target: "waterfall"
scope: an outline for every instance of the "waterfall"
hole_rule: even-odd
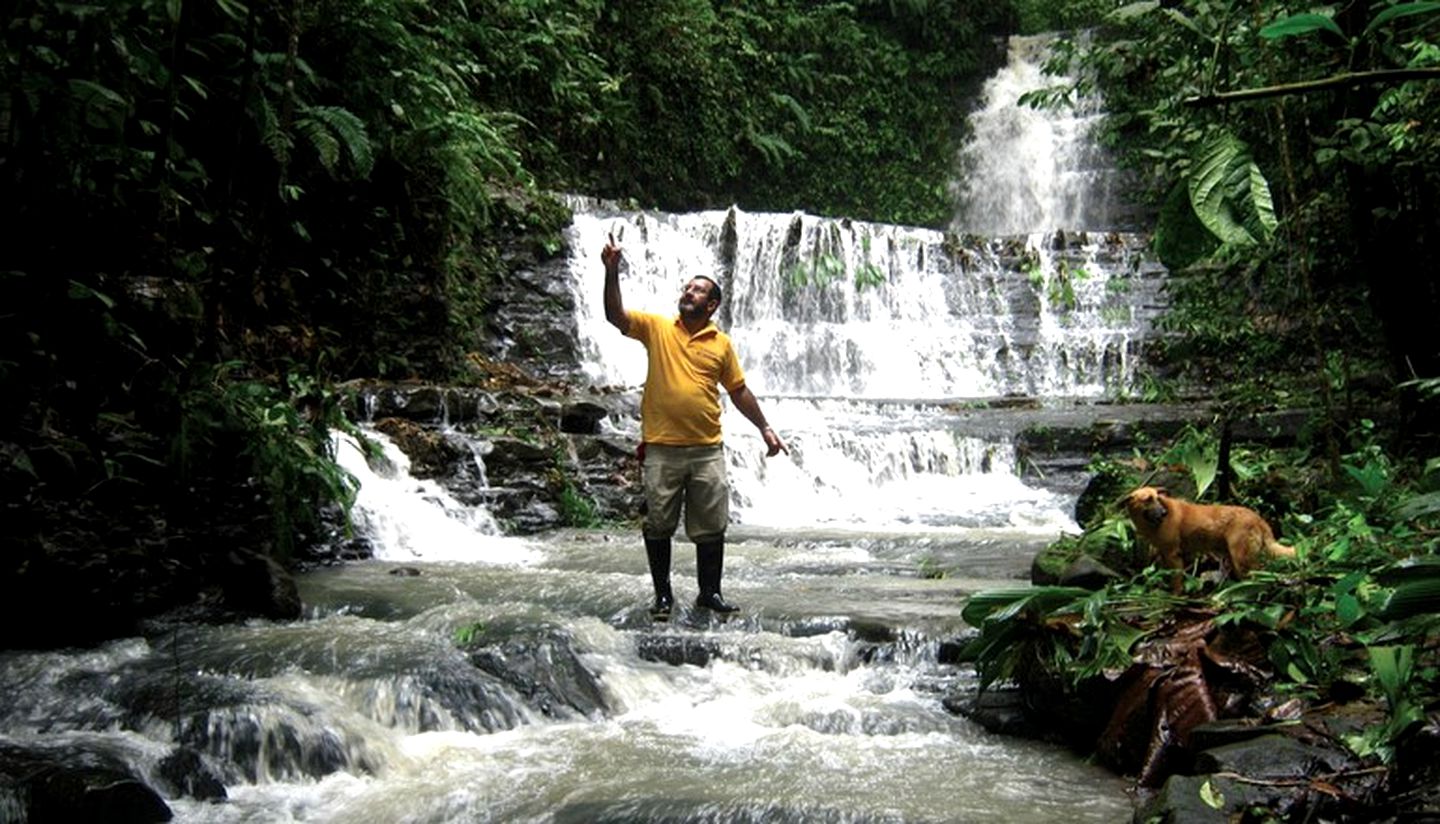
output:
[[[737,520],[770,525],[842,524],[867,528],[1014,527],[1052,530],[1073,527],[1064,498],[1021,483],[1011,443],[1013,428],[979,426],[965,411],[991,408],[1003,397],[1051,407],[1123,399],[1142,384],[1144,347],[1163,304],[1163,268],[1146,256],[1147,237],[1120,230],[1119,175],[1089,134],[1100,113],[1100,100],[1083,100],[1076,113],[1019,107],[1018,97],[1047,83],[1040,70],[1049,38],[1011,39],[1009,64],[986,84],[984,102],[971,118],[974,138],[961,157],[965,174],[954,190],[965,208],[951,232],[790,213],[752,213],[736,208],[679,214],[626,210],[580,198],[572,198],[570,281],[576,312],[578,362],[593,383],[638,388],[647,370],[644,349],[603,320],[601,248],[610,237],[624,249],[620,286],[626,307],[673,315],[682,284],[698,274],[715,278],[726,290],[716,322],[732,336],[749,385],[792,447],[790,459],[763,460],[760,439],[741,415],[727,408],[724,422]]]
[[[684,214],[609,211],[582,204],[570,228],[571,268],[582,367],[594,383],[636,386],[644,380],[644,352],[617,334],[603,318],[599,251],[610,234],[625,248],[620,283],[627,308],[673,314],[682,283],[698,274],[716,278],[727,291],[717,322],[732,335],[753,391],[768,396],[950,400],[1022,395],[1051,399],[1096,399],[1116,396],[1134,387],[1140,350],[1155,314],[1162,271],[1144,256],[1142,237],[1122,234],[1053,233],[990,239],[923,229],[792,214],[752,214],[735,209]],[[835,273],[832,280],[816,284],[814,271]]]
[[[379,454],[371,457],[356,439],[345,433],[332,433],[332,444],[338,464],[360,482],[352,512],[353,528],[369,541],[375,558],[388,561],[459,561],[483,563],[526,563],[534,560],[534,550],[521,539],[503,536],[500,527],[486,507],[479,505],[465,505],[436,481],[417,479],[410,474],[411,460],[391,439],[379,432],[368,428],[364,436],[379,449]],[[478,453],[475,458],[483,478],[483,462]]]
[[[724,419],[737,520],[773,525],[838,524],[872,527],[1019,527],[1051,530],[1073,527],[1064,499],[1020,483],[1007,432],[963,432],[957,412],[987,406],[996,398],[1021,395],[1048,404],[1119,398],[1137,384],[1143,346],[1160,305],[1163,271],[1143,255],[1143,239],[1133,235],[1064,233],[988,238],[799,214],[751,214],[736,208],[679,215],[621,211],[578,200],[569,236],[579,358],[588,379],[598,384],[639,387],[646,374],[645,350],[603,320],[601,247],[612,235],[624,250],[620,285],[626,308],[673,314],[682,283],[697,274],[712,276],[727,289],[717,322],[731,334],[750,386],[793,448],[789,460],[760,460],[763,447],[747,420],[728,407]]]
[[[1074,102],[1073,110],[1038,110],[1018,103],[1024,93],[1073,83],[1072,76],[1047,77],[1041,69],[1055,35],[1010,37],[1007,64],[985,83],[980,104],[968,119],[972,137],[958,157],[959,177],[951,187],[960,205],[954,227],[959,231],[995,236],[1062,229],[1095,231],[1125,228],[1131,221],[1122,203],[1123,177],[1103,148],[1091,136],[1103,112],[1103,100],[1095,93]]]

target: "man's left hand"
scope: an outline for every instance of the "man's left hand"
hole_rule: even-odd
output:
[[[783,441],[773,429],[767,427],[762,431],[762,435],[767,447],[767,457],[773,457],[781,452],[785,452],[788,456],[788,449],[786,445]]]

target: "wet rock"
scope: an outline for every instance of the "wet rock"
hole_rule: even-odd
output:
[[[1433,713],[1425,724],[1416,728],[1399,742],[1389,783],[1393,797],[1402,798],[1401,809],[1415,821],[1440,821],[1440,722]]]
[[[498,437],[490,440],[490,449],[485,456],[486,468],[493,473],[502,474],[512,473],[521,468],[532,468],[538,465],[545,465],[553,460],[553,453],[542,444],[511,437]]]
[[[973,638],[978,637],[978,631],[974,631],[967,637],[940,641],[936,654],[936,660],[938,664],[947,665],[954,665],[962,663],[963,653]]]
[[[226,606],[241,613],[283,620],[299,619],[302,613],[302,604],[296,583],[290,571],[270,556],[246,550],[233,550],[225,557],[229,573],[219,576],[222,583]]]
[[[414,422],[403,418],[389,417],[376,422],[375,429],[387,435],[411,461],[411,476],[420,479],[428,479],[449,473],[455,464],[471,457],[469,449],[453,442],[441,431],[425,428]]]
[[[1058,584],[1062,586],[1071,586],[1096,591],[1102,589],[1111,581],[1119,580],[1122,576],[1101,562],[1087,556],[1081,556],[1065,568],[1059,577]]]
[[[225,785],[217,773],[209,767],[194,749],[179,746],[157,764],[156,774],[162,783],[162,788],[172,795],[192,798],[204,801],[221,801],[227,798]]]
[[[532,253],[518,254],[513,259],[523,265],[504,267],[487,289],[486,334],[478,341],[484,355],[492,359],[520,363],[533,374],[554,377],[570,376],[580,371],[574,298],[570,288],[568,249],[561,249],[556,255],[542,260]]]
[[[1233,778],[1204,775],[1176,775],[1169,778],[1158,792],[1138,806],[1133,820],[1147,824],[1226,824],[1238,820],[1245,811],[1253,806],[1276,810],[1286,799],[1286,794],[1274,788],[1243,782]]]
[[[712,639],[695,635],[672,635],[651,634],[640,636],[637,641],[637,654],[643,660],[667,664],[673,666],[690,665],[698,667],[705,667],[714,659],[719,657],[721,651],[719,643]]]
[[[1199,773],[1234,773],[1258,779],[1275,780],[1300,780],[1312,775],[1337,772],[1350,760],[1344,753],[1303,743],[1289,736],[1274,734],[1212,748],[1198,753],[1194,760],[1194,770]]]
[[[1012,688],[989,689],[978,694],[948,696],[941,702],[947,711],[973,721],[992,733],[1037,740],[1043,740],[1046,736],[1045,730],[1031,720],[1020,691]]]
[[[110,753],[78,746],[29,747],[0,743],[0,813],[10,807],[20,814],[7,820],[41,822],[105,821],[120,824],[146,824],[171,820],[173,813],[156,790],[149,786],[123,761]]]
[[[1198,751],[1238,743],[1273,734],[1274,728],[1257,723],[1255,719],[1245,718],[1223,719],[1200,725],[1191,731],[1191,744]]]
[[[589,400],[581,399],[562,404],[560,416],[560,430],[565,433],[599,435],[599,423],[608,416],[609,412],[604,406]]]
[[[557,630],[545,630],[530,637],[516,637],[504,642],[469,650],[469,658],[473,665],[516,689],[530,705],[549,717],[591,716],[606,709],[607,704],[597,676],[582,662],[573,647],[573,640],[567,633]]]
[[[1109,582],[1124,577],[1105,562],[1083,553],[1075,554],[1073,550],[1057,543],[1045,548],[1032,559],[1030,574],[1031,583],[1038,586],[1074,586],[1094,591],[1101,589]]]

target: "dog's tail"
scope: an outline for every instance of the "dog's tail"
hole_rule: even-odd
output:
[[[1296,555],[1296,551],[1293,547],[1282,544],[1275,540],[1271,540],[1266,543],[1265,549],[1268,555],[1274,558],[1294,558]]]

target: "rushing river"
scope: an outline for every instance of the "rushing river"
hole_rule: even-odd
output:
[[[1013,535],[809,535],[742,529],[731,538],[726,594],[745,608],[742,616],[722,625],[687,612],[670,625],[652,625],[642,612],[649,581],[635,535],[597,530],[555,534],[529,546],[534,557],[519,563],[408,562],[420,575],[394,576],[395,563],[376,561],[308,575],[302,583],[314,619],[294,626],[259,625],[204,631],[181,641],[181,661],[273,694],[286,713],[300,713],[367,770],[347,769],[314,780],[281,774],[232,785],[227,804],[176,803],[184,820],[221,822],[294,820],[347,822],[548,821],[1122,821],[1130,812],[1122,781],[1054,747],[991,735],[942,708],[941,697],[970,679],[965,669],[936,662],[941,642],[960,633],[963,596],[977,587],[1012,582],[1034,541]],[[453,642],[457,632],[475,627],[543,683],[565,662],[591,672],[600,709],[583,715],[556,699],[558,686],[525,691],[476,671]],[[174,651],[136,644],[115,651],[170,666]],[[677,591],[693,596],[693,559],[677,563]],[[493,719],[470,717],[477,709],[456,697],[491,695]]]

